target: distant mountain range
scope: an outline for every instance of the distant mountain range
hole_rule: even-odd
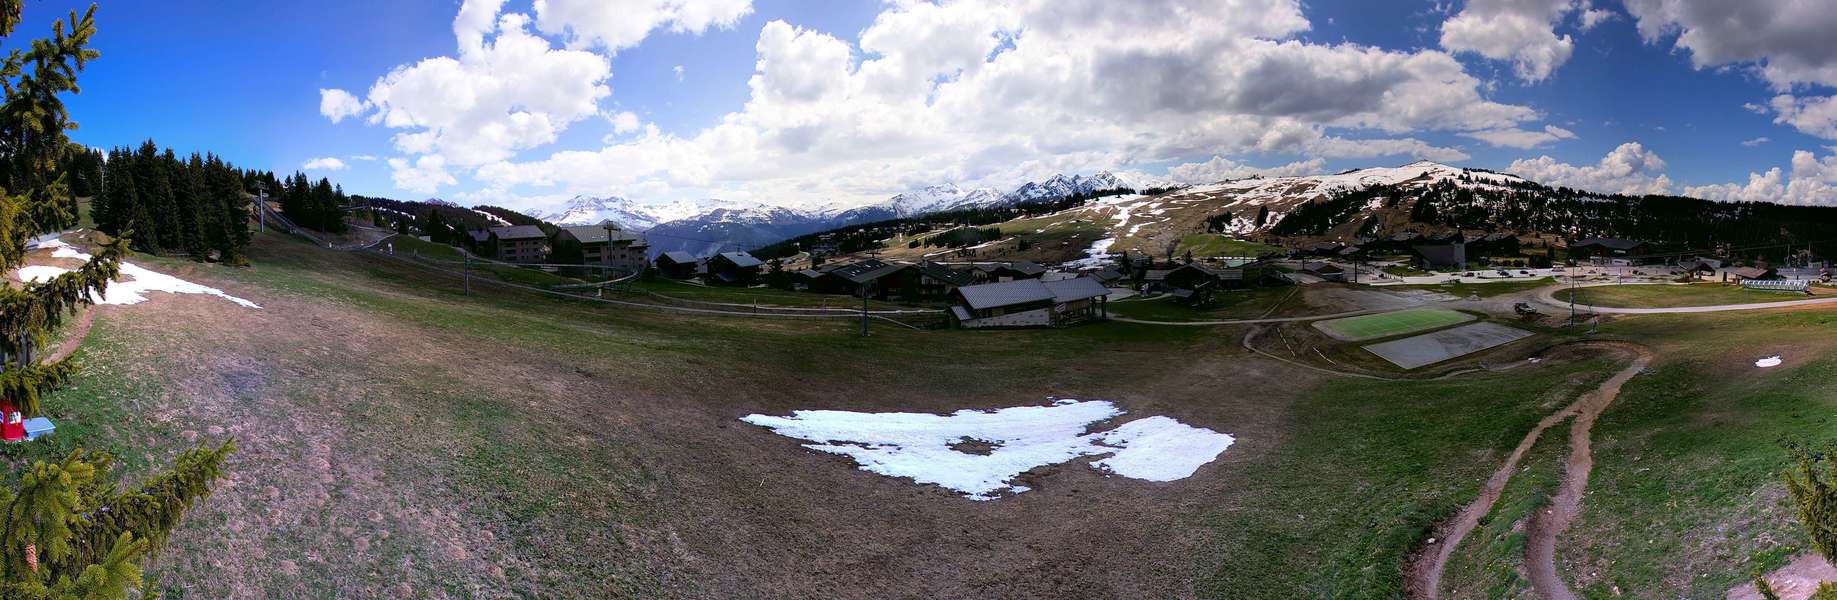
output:
[[[764,204],[714,199],[678,202],[662,206],[646,206],[625,198],[576,196],[559,211],[532,215],[559,225],[595,224],[610,220],[625,230],[645,233],[654,254],[678,250],[703,255],[731,249],[756,247],[797,236],[857,224],[949,211],[1006,206],[1124,188],[1164,187],[1168,182],[1121,176],[1107,171],[1088,176],[1059,174],[1043,181],[1024,183],[1006,194],[990,187],[965,189],[948,183],[902,193],[878,203],[848,208],[797,209]]]

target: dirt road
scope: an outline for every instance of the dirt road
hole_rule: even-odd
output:
[[[1572,417],[1576,419],[1571,428],[1571,449],[1560,494],[1546,513],[1533,518],[1531,540],[1527,555],[1535,590],[1545,598],[1573,599],[1554,567],[1554,551],[1556,538],[1580,510],[1580,500],[1593,463],[1589,445],[1590,430],[1596,418],[1617,396],[1622,385],[1647,367],[1653,358],[1650,351],[1638,345],[1610,342],[1589,343],[1634,355],[1633,363],[1599,386],[1562,409],[1545,417],[1530,430],[1483,486],[1480,495],[1466,506],[1451,520],[1437,528],[1433,538],[1413,556],[1405,574],[1408,597],[1417,600],[1437,599],[1442,574],[1453,552],[1499,499],[1504,488],[1519,468],[1519,463],[1546,430]]]
[[[1642,347],[1627,345],[1637,356],[1631,364],[1573,405],[1575,420],[1570,429],[1570,450],[1559,492],[1546,509],[1531,516],[1526,558],[1534,589],[1544,598],[1551,600],[1572,600],[1577,597],[1565,584],[1555,565],[1555,555],[1557,540],[1581,510],[1582,497],[1592,470],[1591,429],[1598,416],[1615,400],[1624,384],[1645,369],[1653,359],[1652,352]]]

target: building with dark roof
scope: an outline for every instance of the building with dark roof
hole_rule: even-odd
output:
[[[960,287],[953,291],[949,317],[956,326],[966,328],[1062,326],[1107,317],[1107,296],[1110,291],[1093,277],[1078,278],[1045,282],[1035,279],[1025,279]]]
[[[1465,242],[1448,244],[1415,245],[1411,247],[1412,261],[1416,267],[1424,271],[1431,271],[1439,269],[1460,271],[1467,268],[1468,259]]]
[[[529,264],[545,262],[551,250],[550,238],[540,227],[533,225],[516,225],[513,226],[494,227],[489,230],[490,240],[496,247],[495,258],[500,261]]]
[[[758,281],[765,263],[745,252],[723,252],[709,258],[706,264],[705,282],[729,285],[751,285]]]
[[[628,272],[634,272],[645,266],[648,247],[642,238],[606,224],[562,227],[558,236],[567,236],[581,244],[583,264],[603,266]]]
[[[1576,240],[1568,245],[1570,259],[1579,260],[1606,258],[1616,258],[1631,259],[1643,256],[1649,252],[1650,246],[1647,242],[1626,239],[1593,237]]]
[[[688,279],[695,276],[698,268],[698,260],[692,255],[683,251],[669,251],[658,256],[654,261],[654,265],[662,276],[674,279]]]

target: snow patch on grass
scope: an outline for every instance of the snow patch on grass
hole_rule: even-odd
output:
[[[103,297],[96,300],[97,304],[130,305],[146,301],[145,293],[154,291],[187,294],[206,294],[220,297],[245,307],[260,309],[259,305],[244,299],[229,295],[218,289],[205,286],[153,271],[123,260],[120,265],[120,275],[106,289]],[[85,260],[91,260],[93,256],[79,251],[62,241],[53,237],[48,239],[42,238],[33,241],[31,248],[52,248],[52,257]],[[29,266],[20,268],[18,272],[21,279],[30,282],[44,281],[69,271],[51,266]]]
[[[752,414],[740,420],[771,429],[779,434],[812,442],[804,448],[852,457],[863,470],[894,477],[908,477],[919,483],[937,485],[961,493],[973,500],[993,500],[1003,493],[1021,493],[1029,489],[1011,482],[1021,474],[1038,467],[1066,462],[1084,456],[1109,455],[1092,465],[1111,474],[1151,481],[1183,480],[1214,459],[1234,442],[1233,436],[1186,425],[1162,415],[1136,420],[1105,432],[1084,433],[1090,425],[1125,414],[1109,401],[1059,400],[1048,406],[1024,406],[988,411],[964,409],[948,415],[917,413],[869,413],[829,410],[800,410],[787,417]],[[991,448],[986,454],[966,452],[953,448],[967,438],[986,442]]]

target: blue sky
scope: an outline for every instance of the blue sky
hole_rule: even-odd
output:
[[[183,151],[214,151],[240,164],[291,172],[314,159],[335,158],[341,170],[314,170],[354,192],[401,198],[442,197],[540,210],[575,194],[619,195],[647,202],[719,197],[793,205],[861,203],[933,182],[1004,188],[1051,172],[1107,169],[1194,181],[1255,173],[1290,174],[1435,159],[1603,191],[1660,191],[1723,198],[1837,204],[1837,141],[1837,38],[1802,35],[1809,27],[1831,31],[1832,17],[1785,0],[1752,2],[1736,8],[1673,0],[1569,0],[1418,2],[1239,0],[1226,12],[1210,1],[962,0],[939,6],[859,1],[625,0],[472,1],[483,47],[468,59],[456,34],[463,2],[329,2],[104,2],[94,46],[104,54],[82,76],[83,93],[70,99],[79,142],[103,147],[152,139]],[[46,32],[51,20],[87,3],[31,2],[13,43]],[[327,113],[324,89],[350,93],[349,115]],[[371,88],[395,69],[411,70],[382,97]],[[451,69],[417,69],[422,60],[441,57]]]

